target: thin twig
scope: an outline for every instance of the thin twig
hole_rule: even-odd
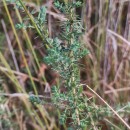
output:
[[[117,129],[115,130],[121,130],[121,129],[111,122],[107,119],[104,119],[104,120],[114,127]]]
[[[13,50],[13,47],[12,47],[10,39],[8,34],[7,31],[4,20],[2,19],[1,21],[3,28],[7,41],[11,54],[15,65],[17,71],[20,71],[18,65],[15,54]]]
[[[130,42],[125,39],[120,35],[116,33],[109,29],[107,29],[107,33],[108,32],[114,35],[120,39],[125,43],[130,46]]]
[[[111,90],[105,91],[105,95],[106,94],[114,93],[114,91],[116,92],[129,91],[130,89],[130,87],[125,87],[125,88],[113,89],[115,90],[113,91]]]
[[[4,20],[2,18],[1,22],[3,27],[4,32],[6,36],[7,41],[9,50],[10,50],[14,63],[15,67],[17,72],[21,72],[20,71],[17,61],[13,48],[8,34],[5,24]],[[22,79],[19,80],[21,85],[24,87],[24,84]]]
[[[129,130],[130,128],[130,127],[124,120],[112,107],[100,96],[92,89],[87,85],[86,84],[82,84],[80,85],[84,85],[97,96],[100,100],[110,108],[113,112],[121,121]]]
[[[45,98],[48,99],[46,98],[50,99],[50,97],[45,96],[41,95],[37,95],[31,94],[30,95],[22,93],[15,93],[11,94],[5,93],[0,93],[0,96],[5,96],[13,98],[14,97],[22,97],[29,98],[29,96],[32,96],[41,98]]]
[[[0,71],[12,72],[13,73],[17,75],[25,77],[30,78],[28,75],[17,71],[13,70],[10,71],[10,70],[4,67],[0,66]],[[38,78],[32,77],[33,80],[37,82],[40,82]],[[43,81],[42,84],[45,84]]]

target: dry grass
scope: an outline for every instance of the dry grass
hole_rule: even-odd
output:
[[[46,52],[39,37],[37,39],[35,32],[28,29],[27,31],[23,30],[15,30],[15,24],[22,21],[24,16],[24,12],[20,12],[16,9],[13,9],[14,5],[12,4],[6,4],[4,0],[0,6],[0,113],[0,120],[4,121],[4,123],[0,122],[0,129],[19,130],[30,130],[28,129],[43,130],[45,129],[50,130],[67,129],[67,126],[59,126],[57,118],[59,113],[52,105],[48,104],[42,107],[38,105],[34,106],[27,100],[28,94],[32,92],[46,97],[50,97],[50,87],[57,82],[56,78],[59,75],[51,71],[43,62],[43,58],[46,54]],[[130,34],[129,30],[130,16],[130,2],[127,0],[85,0],[82,8],[77,8],[77,14],[80,14],[81,19],[85,29],[86,30],[81,40],[90,51],[89,55],[80,61],[84,64],[84,68],[81,68],[81,77],[82,83],[91,86],[92,90],[100,95],[104,101],[109,103],[111,107],[115,108],[119,105],[126,104],[130,101],[130,65],[130,56],[129,52],[130,48]],[[39,5],[46,5],[48,8],[47,15],[48,13],[48,23],[49,33],[51,37],[58,35],[59,32],[56,21],[59,22],[67,18],[63,15],[59,14],[59,11],[54,6],[51,0],[40,3],[40,0],[33,1],[26,1],[26,5],[31,10],[35,9],[35,16],[39,9]],[[116,129],[124,130],[127,128],[120,122],[120,118],[113,115],[111,120],[104,118],[101,124],[103,125],[102,130],[110,130],[112,125]],[[121,117],[126,124],[126,126],[130,125],[130,114],[122,114]],[[85,88],[84,93],[89,97],[94,96],[93,92]],[[102,105],[104,104],[100,102],[100,99],[97,99],[97,104]],[[16,96],[12,96],[9,94],[16,94]],[[25,96],[21,96],[21,93],[25,94]],[[4,127],[2,124],[8,125]]]

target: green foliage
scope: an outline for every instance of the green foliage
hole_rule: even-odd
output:
[[[40,25],[42,25],[46,20],[46,11],[47,11],[45,7],[44,6],[40,8],[40,11],[38,15],[38,20]]]
[[[44,58],[44,62],[50,66],[53,70],[59,73],[60,77],[60,85],[56,85],[52,87],[52,95],[51,95],[53,103],[56,107],[61,108],[61,115],[59,121],[61,125],[67,123],[69,118],[69,126],[68,130],[83,129],[87,129],[91,130],[93,127],[98,125],[98,121],[103,120],[104,117],[112,118],[112,113],[108,107],[103,107],[96,105],[94,101],[87,98],[83,93],[83,87],[80,83],[80,71],[79,67],[80,63],[80,59],[88,54],[89,52],[81,42],[80,39],[85,30],[84,29],[78,17],[75,13],[76,9],[82,5],[81,1],[65,3],[55,0],[54,3],[55,7],[61,11],[65,15],[67,20],[63,21],[59,25],[62,31],[57,37],[53,36],[54,37],[49,37],[48,29],[46,25],[47,8],[43,6],[41,7],[39,12],[37,16],[33,16],[34,12],[26,9],[22,0],[7,0],[7,1],[15,3],[17,8],[18,8],[27,14],[27,16],[23,21],[23,23],[16,24],[16,28],[21,29],[21,28],[26,29],[30,28],[35,29],[39,37],[41,37],[42,41],[46,45],[47,54]],[[30,102],[34,104],[39,104],[43,105],[47,103],[47,101],[41,100],[38,96],[30,95],[29,98]],[[117,110],[120,115],[124,116],[124,113],[129,115],[130,111],[130,103],[124,107],[120,105]],[[5,128],[10,126],[10,122],[6,119],[7,120],[3,119],[0,123],[3,124]],[[5,111],[0,110],[0,115],[4,115]],[[115,129],[114,124],[110,129]],[[61,90],[64,85],[64,91],[62,92]],[[4,100],[3,96],[0,101]],[[122,129],[125,127],[123,126],[120,128]]]
[[[12,127],[16,128],[18,126],[12,121],[11,117],[12,119],[13,114],[11,115],[7,110],[6,106],[7,98],[4,96],[0,96],[0,128],[4,130],[9,129]],[[4,89],[3,91],[4,86],[2,86],[2,79],[0,79],[0,94],[5,92],[4,91]]]
[[[34,104],[37,103],[35,104],[40,104],[42,102],[39,97],[33,96],[35,95],[30,95],[29,98],[30,102]]]
[[[41,33],[43,33],[44,28],[43,27],[44,23],[45,25],[46,19],[46,7],[42,6],[40,9],[38,16],[37,18],[36,16],[34,20],[36,21],[34,21],[36,24]],[[24,22],[22,23],[15,24],[17,25],[15,26],[17,29],[21,29],[24,28],[22,29],[33,28],[34,29],[35,28],[33,24],[32,26],[32,23],[30,23],[29,19],[25,18],[25,24]],[[24,11],[23,7],[22,9],[21,6],[22,5],[17,5],[17,7],[21,9],[23,11]],[[33,14],[31,11],[30,14]]]
[[[79,61],[82,57],[86,56],[89,52],[80,41],[79,38],[83,33],[84,30],[80,21],[76,19],[76,17],[74,9],[77,7],[81,6],[81,2],[71,3],[65,4],[55,0],[54,5],[59,9],[67,16],[67,20],[62,22],[60,26],[62,30],[61,34],[57,37],[53,38],[49,37],[48,30],[45,25],[46,25],[46,9],[45,7],[41,7],[38,17],[35,17],[34,21],[37,27],[40,31],[42,34],[44,38],[43,42],[48,45],[47,51],[48,53],[46,57],[44,57],[44,62],[51,66],[51,68],[60,74],[61,80],[63,80],[66,91],[62,92],[61,91],[60,87],[56,86],[52,86],[52,100],[55,105],[60,108],[62,107],[64,110],[61,115],[59,121],[61,124],[65,124],[67,119],[71,119],[72,120],[70,123],[71,128],[78,129],[82,128],[87,127],[89,128],[92,124],[90,119],[96,120],[100,117],[101,117],[99,113],[100,112],[100,108],[95,108],[95,106],[88,104],[87,101],[89,99],[82,94],[83,90],[83,87],[84,86],[80,85],[80,76]],[[41,104],[41,100],[38,98],[32,95],[30,95],[29,99],[32,103],[36,103]],[[23,23],[21,24],[17,24],[18,29],[22,27],[27,29],[27,25],[26,27]],[[29,24],[32,28],[36,28],[33,24],[29,22]]]
[[[59,73],[60,77],[60,80],[64,82],[65,91],[61,93],[61,87],[60,87],[56,85],[52,87],[52,100],[56,107],[63,108],[62,112],[61,110],[61,115],[59,120],[60,124],[64,124],[67,122],[67,118],[71,120],[69,129],[82,129],[86,128],[90,129],[94,126],[93,125],[97,126],[97,121],[103,118],[104,115],[109,117],[112,115],[110,110],[108,109],[110,108],[101,107],[97,106],[93,101],[90,101],[94,103],[90,103],[89,99],[85,96],[83,94],[83,87],[80,83],[80,76],[79,61],[82,57],[86,56],[89,52],[81,42],[80,39],[84,31],[84,29],[81,24],[80,20],[77,20],[77,16],[75,14],[75,9],[83,4],[80,1],[68,3],[69,4],[61,3],[57,0],[53,3],[58,9],[66,15],[67,19],[68,20],[61,22],[60,27],[62,31],[58,37],[51,38],[49,35],[48,30],[46,26],[46,13],[47,11],[46,7],[41,7],[41,8],[37,17],[33,17],[33,16],[30,12],[31,17],[30,15],[29,17],[31,20],[32,16],[34,21],[32,22],[28,21],[28,25],[23,24],[25,23],[17,24],[17,28],[35,28],[38,33],[42,39],[44,44],[48,46],[46,46],[47,51],[47,55],[48,56],[44,57],[44,62],[50,66],[54,70]],[[33,95],[30,95],[29,100],[33,103],[43,104],[47,102],[42,102],[39,98]],[[21,0],[20,1],[22,4]]]
[[[83,28],[80,22],[81,21],[74,19],[76,18],[73,9],[77,6],[78,2],[77,4],[73,3],[70,3],[66,5],[63,3],[60,4],[57,0],[55,4],[55,6],[68,16],[68,20],[63,22],[61,26],[62,30],[63,30],[59,37],[52,39],[51,38],[47,39],[48,42],[50,47],[48,50],[48,54],[44,59],[44,60],[47,64],[52,66],[52,69],[58,72],[63,80],[64,80],[64,86],[66,87],[66,91],[63,93],[60,92],[60,88],[55,87],[57,86],[52,87],[52,91],[53,101],[56,104],[60,107],[63,106],[64,108],[65,109],[60,118],[60,123],[63,124],[65,123],[67,118],[71,118],[73,121],[69,124],[79,127],[84,127],[86,122],[82,119],[82,115],[80,111],[84,111],[86,108],[83,95],[82,96],[83,86],[80,85],[80,76],[79,63],[79,59],[83,57],[87,54],[88,54],[88,49],[84,48],[82,43],[80,43],[79,38],[79,37],[83,32],[82,33]]]
[[[23,8],[19,1],[20,0],[6,0],[7,3],[15,3],[17,5],[15,7],[19,9],[23,10]]]
[[[55,0],[54,4],[55,6],[56,7],[61,11],[66,14],[68,14],[72,11],[71,10],[77,7],[79,7],[83,4],[82,3],[81,1],[73,2],[69,2],[68,4],[62,3],[61,3],[57,0]]]

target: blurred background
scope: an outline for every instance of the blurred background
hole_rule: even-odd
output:
[[[42,130],[46,129],[48,130],[67,129],[67,122],[65,126],[61,126],[58,122],[59,112],[50,102],[51,87],[56,83],[59,76],[56,72],[52,71],[43,61],[43,57],[47,54],[44,44],[34,29],[17,29],[21,24],[18,27],[18,23],[22,23],[27,20],[26,14],[18,9],[16,4],[13,0],[9,0],[13,3],[4,0],[0,0],[0,130]],[[130,45],[130,0],[81,0],[83,6],[76,9],[76,14],[78,15],[85,30],[83,35],[80,39],[91,53],[79,61],[85,66],[80,68],[81,82],[90,86],[95,91],[114,108],[127,104],[130,100]],[[58,25],[67,17],[57,9],[55,7],[52,0],[23,0],[28,10],[34,17],[38,15],[38,12],[41,6],[47,6],[47,28],[48,28],[50,37],[55,37],[59,35],[61,31]],[[100,121],[102,125],[102,130],[117,130],[117,129],[126,130],[126,129],[115,116],[109,121],[105,119]],[[28,101],[28,94],[34,94],[35,90],[43,98],[44,96],[48,103],[42,107],[38,105],[34,106]],[[127,114],[123,113],[122,116],[127,123],[130,124],[130,110]],[[89,97],[95,96],[88,89],[84,89],[84,94]],[[99,99],[95,102],[99,105],[103,105]],[[68,0],[58,0],[61,2],[68,2]],[[113,124],[115,127],[112,128]]]

